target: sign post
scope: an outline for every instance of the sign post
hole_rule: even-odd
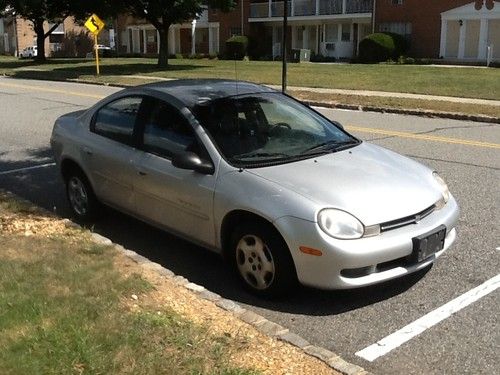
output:
[[[103,29],[105,25],[105,24],[96,14],[92,14],[87,20],[85,23],[85,25],[90,32],[94,35],[94,47],[96,59],[96,70],[98,76],[100,73],[99,62],[98,39],[98,35]]]

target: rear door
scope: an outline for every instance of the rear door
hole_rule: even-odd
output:
[[[135,146],[136,134],[135,129],[138,122],[138,116],[143,100],[142,96],[127,96],[115,100],[101,107],[93,116],[90,129],[95,134],[92,144],[85,145],[82,151],[86,160],[87,169],[90,173],[95,192],[99,199],[111,205],[129,212],[135,212],[135,202],[133,182],[137,172],[136,165],[140,153]]]
[[[213,201],[216,176],[212,175],[207,175],[189,170],[180,169],[173,166],[171,160],[174,155],[188,151],[194,152],[204,159],[209,157],[190,124],[184,116],[175,108],[162,100],[154,98],[149,98],[142,128],[139,138],[143,152],[138,163],[140,177],[135,180],[136,202],[139,215],[153,221],[170,230],[209,246],[214,244]]]

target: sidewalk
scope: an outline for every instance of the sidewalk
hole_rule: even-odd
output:
[[[357,90],[334,89],[320,88],[313,88],[293,86],[288,86],[287,89],[291,90],[315,92],[325,94],[335,94],[361,96],[376,96],[383,97],[402,98],[435,101],[444,101],[456,103],[479,104],[481,105],[500,106],[500,100],[479,99],[458,97],[442,96],[406,93],[402,93],[379,91]],[[272,85],[268,86],[280,90],[282,86]]]
[[[318,88],[295,86],[287,86],[287,89],[295,91],[306,91],[324,94],[334,94],[358,96],[365,96],[372,97],[376,96],[380,97],[401,98],[436,101],[443,101],[457,103],[487,105],[500,107],[500,100],[481,99],[460,97],[444,96],[393,92],[361,90],[333,89],[325,88]],[[174,79],[155,76],[139,75],[127,75],[123,77],[157,81],[169,81]],[[277,90],[281,90],[281,86],[277,85],[265,85]]]

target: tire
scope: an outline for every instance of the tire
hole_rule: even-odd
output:
[[[283,239],[275,229],[268,225],[259,223],[245,222],[238,226],[232,236],[230,247],[231,259],[236,272],[246,289],[252,293],[261,297],[272,297],[287,294],[293,291],[297,285],[297,279],[295,267],[288,247]]]
[[[66,191],[67,197],[73,216],[77,221],[86,222],[93,220],[98,216],[100,205],[88,180],[84,173],[75,168],[68,173],[65,180],[66,184]]]

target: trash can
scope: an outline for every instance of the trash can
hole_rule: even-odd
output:
[[[308,49],[292,49],[292,53],[291,60],[293,62],[309,62],[310,60],[311,51]]]

